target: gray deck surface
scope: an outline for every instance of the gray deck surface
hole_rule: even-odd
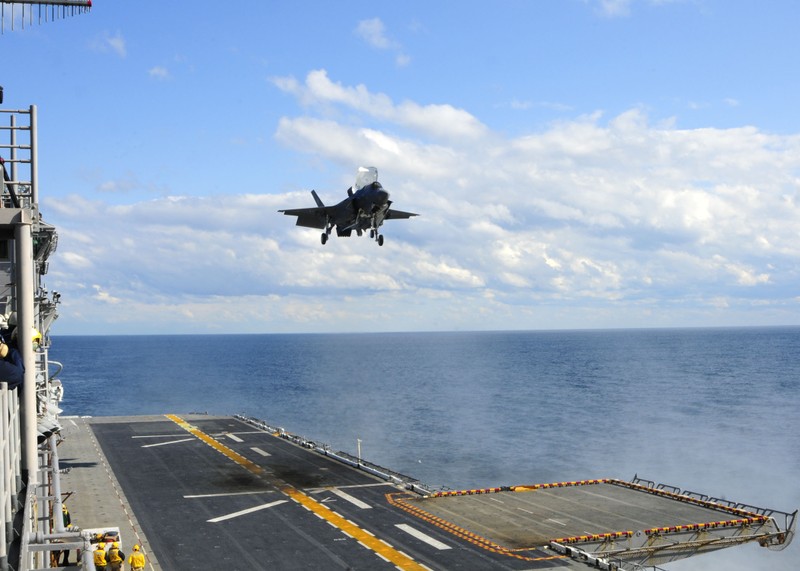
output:
[[[89,424],[90,419],[75,417],[61,417],[62,430],[60,435],[63,439],[58,447],[59,463],[63,472],[60,477],[62,494],[71,494],[65,502],[70,511],[72,524],[82,529],[110,526],[119,528],[122,539],[121,549],[129,555],[134,544],[140,544],[149,561],[151,570],[161,570],[160,566],[113,472],[110,468]],[[77,558],[76,553],[71,553],[69,561],[74,564]]]
[[[508,548],[520,548],[545,545],[551,540],[566,537],[641,530],[651,528],[692,524],[731,519],[731,514],[685,503],[611,484],[601,483],[585,486],[575,486],[527,491],[423,499],[412,502],[433,515],[451,521]]]

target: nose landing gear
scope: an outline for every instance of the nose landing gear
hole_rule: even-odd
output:
[[[377,229],[373,227],[373,228],[370,229],[370,237],[371,239],[375,239],[379,246],[382,246],[384,242],[384,236],[378,233]]]

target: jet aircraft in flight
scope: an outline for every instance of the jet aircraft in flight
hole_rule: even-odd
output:
[[[378,173],[376,167],[359,167],[355,184],[347,190],[348,197],[334,206],[325,206],[315,191],[311,191],[317,206],[309,208],[278,210],[286,215],[297,216],[296,226],[324,229],[321,235],[321,243],[325,245],[334,227],[338,236],[350,236],[354,229],[359,237],[365,231],[369,230],[370,238],[374,238],[380,247],[384,244],[384,237],[378,230],[385,220],[398,219],[407,219],[419,214],[390,209],[392,202],[389,198],[389,194],[378,181]]]

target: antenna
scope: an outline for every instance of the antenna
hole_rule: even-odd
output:
[[[88,12],[92,6],[92,0],[3,0],[0,4],[0,33],[5,33],[6,23],[6,12],[10,13],[10,28],[13,32],[18,21],[19,26],[24,29],[27,21],[29,28],[35,23],[40,25],[44,22],[52,21]]]

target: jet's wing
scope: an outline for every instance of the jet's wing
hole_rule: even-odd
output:
[[[401,211],[393,209],[388,209],[384,218],[385,220],[394,219],[407,219],[418,215],[419,214]]]
[[[278,211],[290,216],[297,216],[296,226],[321,229],[325,229],[328,216],[328,207],[313,207],[311,208],[287,209]]]
[[[298,226],[321,229],[325,229],[328,221],[334,214],[334,207],[326,207],[317,194],[315,190],[310,191],[318,207],[307,208],[278,210],[286,215],[297,216],[298,218],[296,224]]]

